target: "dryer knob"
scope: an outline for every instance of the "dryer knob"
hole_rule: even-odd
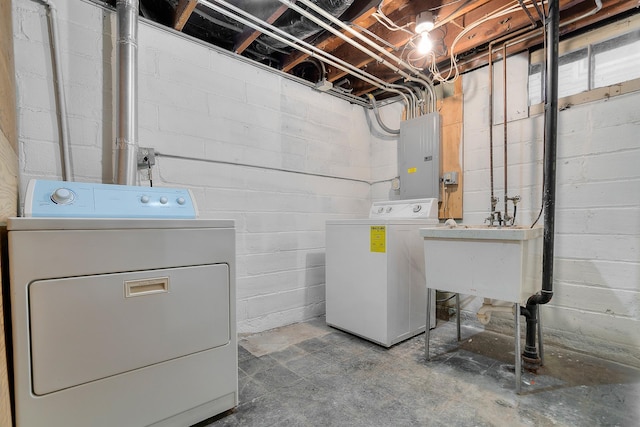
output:
[[[71,190],[64,188],[58,188],[52,193],[51,198],[52,201],[57,204],[67,204],[71,203],[74,199],[74,194]]]
[[[413,212],[416,213],[417,213],[421,210],[422,206],[420,205],[415,205],[413,208]]]
[[[149,203],[150,199],[149,196],[145,195],[141,196],[141,199],[140,199],[142,203],[147,204],[145,203]]]
[[[179,197],[177,200],[177,203],[180,205],[184,205],[186,201],[183,197]]]
[[[168,202],[168,198],[164,196],[162,196],[161,198],[160,196],[160,200],[159,198],[161,204],[167,204]]]

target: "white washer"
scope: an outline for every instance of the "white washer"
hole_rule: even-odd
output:
[[[235,324],[235,228],[232,220],[165,219],[49,218],[9,218],[8,230],[16,424],[20,427],[41,426],[188,426],[235,407],[238,401],[236,329]],[[146,187],[126,187],[94,185],[94,191],[89,191],[90,184],[64,183],[65,187],[87,206],[92,205],[89,199],[106,189],[110,198],[107,204],[116,212],[132,211],[124,200],[129,197],[148,206],[150,200],[177,200],[183,207],[185,201],[167,189],[150,190]],[[41,194],[34,194],[32,207],[35,215],[43,209],[54,209]],[[160,214],[167,218],[172,215],[170,206]],[[65,201],[66,208],[70,215],[73,207]],[[113,209],[119,202],[122,209]]]
[[[426,307],[426,290],[423,241],[418,229],[438,225],[437,199],[413,199],[373,203],[369,219],[331,220],[326,223],[326,322],[330,325],[387,347],[425,331]],[[435,310],[431,310],[431,327],[435,327]],[[432,308],[436,302],[432,293]]]

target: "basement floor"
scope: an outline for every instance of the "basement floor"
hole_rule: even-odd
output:
[[[424,356],[424,333],[387,349],[326,325],[322,318],[239,338],[239,406],[197,426],[342,426],[637,426],[640,418],[640,370],[551,346],[545,346],[545,365],[535,374],[523,372],[521,395],[515,395],[514,354],[513,338],[462,324],[462,342],[457,343],[455,322],[441,322],[431,333],[431,361],[426,362]]]

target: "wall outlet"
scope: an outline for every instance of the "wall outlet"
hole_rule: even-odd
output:
[[[444,185],[457,185],[458,183],[458,172],[454,171],[450,172],[445,172],[443,175],[442,180]]]
[[[137,165],[139,169],[148,168],[155,165],[155,152],[153,148],[139,147],[137,155]]]

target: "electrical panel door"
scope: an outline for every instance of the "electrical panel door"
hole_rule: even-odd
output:
[[[434,112],[413,119],[402,121],[400,125],[400,138],[398,146],[398,166],[400,181],[400,193],[401,199],[423,198],[439,198],[440,130],[440,113]]]

